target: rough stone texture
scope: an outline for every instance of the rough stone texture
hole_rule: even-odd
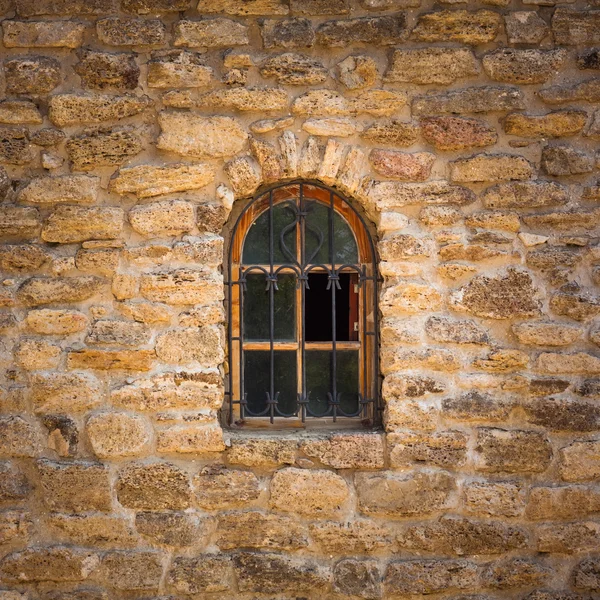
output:
[[[596,142],[600,139],[599,4],[541,0],[426,3],[410,0],[0,0],[3,45],[0,114],[0,600],[105,600],[109,598],[378,599],[433,595],[455,600],[586,600],[600,589],[598,572],[600,343],[600,216]],[[239,418],[238,410],[238,341],[227,342],[229,320],[236,332],[237,264],[229,265],[230,241],[235,262],[242,240],[233,239],[235,222],[246,228],[251,197],[271,189],[276,203],[289,193],[276,185],[304,179],[325,184],[340,193],[365,221],[378,262],[377,306],[359,278],[358,309],[367,308],[367,328],[378,317],[378,356],[365,355],[368,369],[378,364],[381,381],[365,382],[365,413],[356,418],[291,419]],[[339,311],[356,297],[344,274],[335,288]],[[368,238],[357,228],[361,264],[368,263]],[[243,390],[252,396],[256,373],[246,367]],[[354,227],[360,220],[343,201],[342,217]],[[352,353],[356,342],[339,338],[338,351]],[[378,410],[373,415],[369,401],[381,382]],[[349,379],[337,361],[338,392]],[[281,277],[274,295],[278,331]],[[255,346],[268,356],[268,341]],[[309,227],[307,242],[319,241]]]
[[[441,84],[449,84],[461,79],[472,77],[478,74],[477,62],[472,52],[466,49],[423,48],[417,49],[395,50],[388,69],[385,74],[384,81],[388,83]]]
[[[162,112],[159,116],[159,122],[162,132],[159,137],[157,143],[158,148],[185,156],[198,157],[221,157],[233,155],[242,149],[247,138],[247,134],[235,119],[227,117],[205,117],[198,115],[167,112]]]

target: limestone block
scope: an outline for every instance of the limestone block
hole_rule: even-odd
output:
[[[551,138],[568,136],[572,136],[580,132],[586,124],[588,115],[585,111],[579,110],[564,110],[560,111],[555,111],[542,115],[531,115],[516,113],[509,114],[504,121],[504,130],[507,134],[533,138]]]
[[[221,276],[213,275],[207,272],[181,268],[170,271],[145,274],[141,277],[140,291],[142,296],[149,300],[157,302],[164,302],[171,305],[185,305],[192,304],[207,305],[223,300],[223,286]]]
[[[100,207],[58,206],[46,221],[42,231],[42,240],[49,242],[68,244],[90,240],[104,240],[118,238],[122,232],[123,224],[123,209],[115,207]]]
[[[165,557],[162,553],[151,551],[139,551],[109,551],[103,555],[99,570],[100,578],[114,588],[121,590],[136,590],[157,591],[163,574]]]
[[[525,180],[533,178],[534,172],[532,164],[523,157],[505,154],[479,154],[468,158],[461,158],[450,163],[450,180],[454,183],[489,182],[513,180]]]
[[[512,326],[512,330],[520,343],[529,345],[546,346],[565,346],[573,343],[582,337],[583,331],[580,327],[573,325],[558,322],[536,321],[517,323]]]
[[[222,592],[230,589],[231,570],[231,558],[227,556],[211,554],[201,554],[196,557],[190,557],[180,556],[175,558],[168,574],[167,582],[170,588],[184,594],[196,594],[206,592]]]
[[[484,70],[489,77],[495,81],[517,84],[530,84],[543,83],[553,76],[566,58],[566,51],[562,49],[547,50],[502,48],[484,55],[482,62]]]
[[[237,464],[252,467],[268,467],[294,464],[296,457],[296,451],[299,443],[294,439],[270,438],[265,438],[261,436],[251,437],[241,436],[231,438],[231,445],[227,452],[227,459],[229,464]]]
[[[223,440],[223,433],[220,425],[206,425],[203,423],[191,423],[182,425],[175,425],[158,429],[156,430],[157,452],[163,454],[209,454],[215,452],[221,452],[226,449]]]
[[[40,433],[35,424],[32,423],[17,415],[5,415],[0,417],[0,456],[5,457],[33,457],[40,451]]]
[[[465,508],[469,513],[486,517],[514,517],[521,516],[525,508],[526,495],[524,486],[519,482],[515,481],[490,481],[476,480],[466,483],[463,489]]]
[[[4,100],[0,102],[0,123],[13,124],[40,124],[44,121],[35,103],[25,100]]]
[[[337,469],[375,469],[384,467],[384,441],[382,435],[372,434],[341,434],[332,435],[325,439],[317,439],[304,441],[300,444],[300,448],[305,454],[327,466]]]
[[[98,513],[70,514],[52,513],[46,521],[55,538],[68,542],[86,546],[113,546],[127,547],[135,545],[137,538],[129,519],[114,515]]]
[[[505,16],[504,21],[509,43],[514,44],[539,44],[549,32],[549,28],[545,21],[540,17],[536,11],[515,11]]]
[[[26,339],[19,342],[14,351],[15,364],[23,369],[29,370],[57,369],[60,359],[61,351],[60,347],[45,340]]]
[[[211,531],[213,523],[213,518],[201,518],[195,514],[184,512],[138,512],[135,517],[135,526],[138,532],[155,543],[176,547],[186,547],[196,545],[200,540],[204,543]]]
[[[381,144],[403,147],[410,146],[417,141],[419,133],[419,128],[415,123],[402,121],[393,119],[375,122],[360,133],[360,137],[368,141]]]
[[[465,117],[457,117],[441,116],[439,117],[426,117],[421,120],[421,131],[425,140],[439,150],[456,150],[482,147],[495,144],[497,140],[497,132],[487,122],[477,119]]]
[[[464,433],[457,431],[442,431],[434,434],[422,433],[390,433],[387,437],[390,461],[390,466],[394,468],[405,468],[410,467],[412,463],[429,464],[445,468],[460,467],[466,462],[467,438]]]
[[[27,129],[23,127],[11,126],[0,126],[0,161],[12,165],[23,165],[32,161],[34,157],[33,150],[29,142],[29,133]]]
[[[21,17],[28,17],[44,15],[96,15],[110,12],[115,9],[115,5],[114,0],[16,0],[17,14]]]
[[[213,69],[205,65],[201,54],[180,50],[171,50],[167,51],[154,53],[148,65],[148,86],[152,88],[195,88],[208,86],[213,80]]]
[[[328,71],[321,61],[304,55],[289,52],[269,58],[262,63],[260,70],[261,75],[265,78],[275,78],[279,84],[286,85],[316,85],[325,81],[328,76]],[[265,35],[263,25],[263,36]]]
[[[99,167],[120,165],[143,150],[143,145],[141,137],[132,127],[127,128],[118,128],[111,130],[99,130],[72,137],[66,142],[66,148],[69,159],[72,163],[75,170],[90,171]]]
[[[31,399],[36,413],[68,412],[76,412],[89,410],[102,402],[102,387],[96,378],[88,374],[72,373],[50,373],[46,374],[35,374],[30,378],[31,390]]]
[[[383,176],[404,181],[424,181],[428,179],[431,173],[431,169],[435,160],[435,155],[427,152],[408,153],[391,150],[374,149],[370,153],[369,158],[374,170]]]
[[[552,30],[555,39],[555,43],[563,45],[587,45],[598,44],[600,41],[600,11],[596,10],[587,10],[579,11],[564,7],[558,7],[553,15],[552,22]]]
[[[16,21],[5,20],[2,25],[4,46],[8,48],[15,48],[40,47],[53,48],[57,47],[76,48],[82,45],[85,26],[80,23],[65,21],[36,22]]]
[[[86,421],[86,432],[94,454],[100,458],[105,458],[142,455],[148,450],[151,438],[151,428],[144,418],[126,413],[110,412],[104,412],[93,415]]]
[[[7,245],[0,248],[0,269],[6,273],[27,274],[39,270],[43,265],[49,261],[50,257],[40,246],[34,245]]]
[[[197,8],[200,13],[222,13],[241,16],[258,15],[287,15],[289,11],[288,3],[281,0],[246,0],[242,5],[236,0],[199,0]]]
[[[348,19],[326,21],[317,28],[316,37],[318,43],[323,46],[330,47],[348,47],[358,43],[374,44],[378,46],[395,45],[406,39],[406,17],[402,12],[398,14],[373,17],[363,17]]]
[[[54,58],[38,56],[26,56],[24,57],[13,57],[4,59],[4,72],[6,83],[6,92],[12,94],[44,94],[49,92],[59,85],[61,78],[61,70],[60,63]]]
[[[552,431],[581,432],[591,432],[600,430],[600,411],[595,404],[579,400],[551,398],[536,398],[522,404],[528,421]]]
[[[162,44],[165,40],[166,30],[165,24],[159,19],[143,19],[115,17],[109,17],[96,21],[96,28],[97,35],[101,43],[111,46],[141,46]]]
[[[249,43],[248,27],[240,22],[229,19],[216,17],[218,18],[204,19],[197,21],[182,20],[175,23],[174,30],[174,38],[173,45],[181,47],[194,47],[215,48],[245,45]]]
[[[576,441],[565,447],[560,450],[559,465],[560,474],[563,480],[571,482],[586,481],[592,481],[596,479],[600,476],[600,445],[597,440],[592,440],[588,441]]]
[[[193,479],[196,502],[200,507],[206,510],[223,510],[247,505],[257,500],[261,491],[260,481],[252,471],[232,470],[217,466],[213,467],[208,466],[202,469]]]
[[[489,43],[494,41],[499,31],[501,19],[499,15],[495,12],[487,10],[468,11],[464,10],[445,10],[419,15],[415,29],[411,32],[411,37],[421,42],[458,42],[471,45],[475,45]]]
[[[360,555],[368,554],[380,548],[384,548],[390,544],[391,540],[390,532],[376,522],[365,519],[358,519],[343,523],[332,521],[318,521],[310,524],[309,527],[311,536],[325,552],[333,554]]]
[[[83,87],[91,89],[104,90],[112,89],[121,90],[132,90],[137,87],[140,71],[133,53],[113,53],[103,52],[86,48],[79,52],[80,61],[74,66],[74,70],[81,78]]]

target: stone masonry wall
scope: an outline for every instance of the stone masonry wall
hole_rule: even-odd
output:
[[[0,600],[105,600],[134,598],[307,599],[436,597],[477,599],[587,600],[600,592],[600,397],[600,186],[596,181],[600,132],[600,16],[599,0],[491,0],[476,2],[410,0],[0,0],[0,239]],[[381,358],[384,431],[375,432],[245,432],[223,430],[219,416],[224,396],[225,350],[223,257],[229,212],[269,183],[296,179],[317,180],[336,187],[375,223],[381,274]]]

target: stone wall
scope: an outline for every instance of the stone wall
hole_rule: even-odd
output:
[[[484,0],[482,4],[420,0],[140,0],[0,0],[2,19],[0,129],[0,306],[0,600],[99,600],[154,597],[239,599],[448,597],[583,600],[600,591],[600,358],[600,304],[599,187],[595,180],[600,121],[600,9],[579,0]],[[223,233],[230,211],[269,183],[295,179],[317,180],[337,188],[375,222],[381,274],[381,362],[384,432],[234,432],[221,428],[225,364]]]

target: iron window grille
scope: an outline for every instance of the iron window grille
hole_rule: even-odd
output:
[[[242,211],[232,230],[228,259],[227,303],[228,307],[228,424],[274,424],[301,427],[308,422],[356,424],[371,426],[377,422],[379,409],[377,264],[374,245],[364,219],[344,197],[320,183],[292,182],[275,186],[254,198]]]

